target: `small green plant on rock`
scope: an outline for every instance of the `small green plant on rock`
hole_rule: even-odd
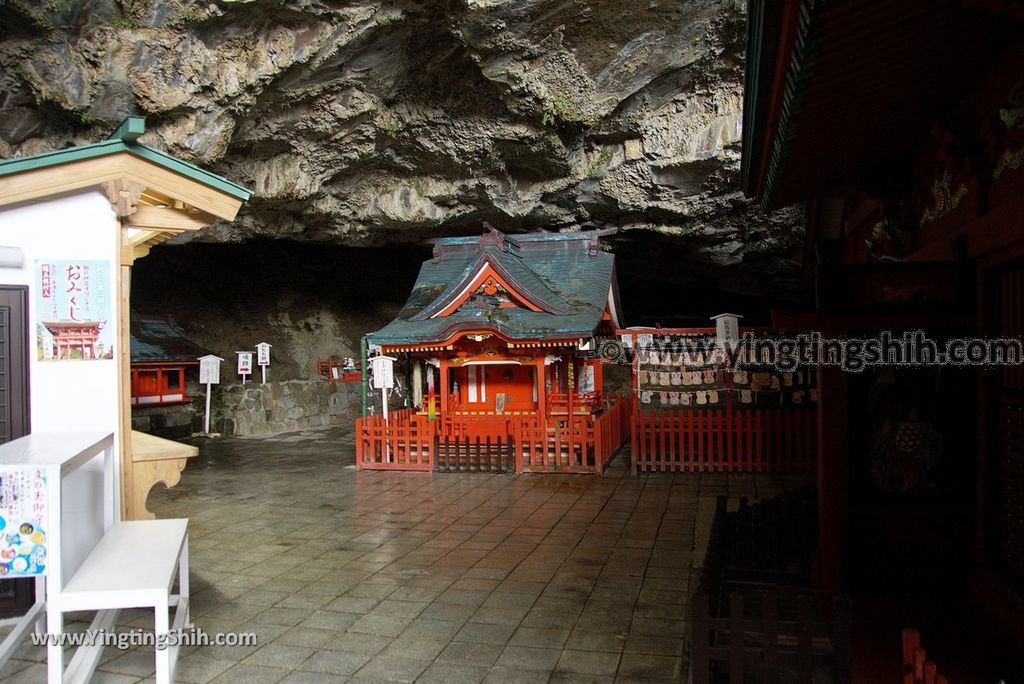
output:
[[[383,133],[390,138],[396,138],[402,127],[400,120],[392,114],[380,116],[378,126]]]
[[[611,157],[611,151],[607,148],[602,148],[594,162],[590,165],[586,174],[588,178],[596,178],[602,175],[602,169],[607,164]]]
[[[555,98],[546,106],[542,119],[542,125],[547,126],[555,126],[560,118],[569,110],[569,101],[563,98]]]

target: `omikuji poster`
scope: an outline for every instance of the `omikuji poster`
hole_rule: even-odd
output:
[[[113,331],[110,325],[111,319],[110,264],[105,261],[83,260],[58,260],[52,261],[37,261],[36,273],[37,351],[39,360],[82,360],[111,359],[113,355]]]

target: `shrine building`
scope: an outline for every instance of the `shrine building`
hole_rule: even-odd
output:
[[[593,434],[605,421],[625,419],[625,403],[604,395],[601,361],[594,352],[594,336],[612,334],[621,324],[613,254],[601,250],[600,233],[507,235],[488,226],[483,236],[436,239],[432,258],[423,264],[407,303],[394,320],[365,339],[372,350],[397,359],[395,374],[400,401],[409,407],[390,416],[392,433],[406,425],[418,434],[394,449],[385,448],[383,431],[374,439],[369,432],[383,417],[376,414],[360,420],[360,467],[434,469],[434,448],[451,448],[459,440],[488,440],[506,450],[508,469],[514,456],[517,471],[598,471],[623,440],[617,435],[611,442]]]

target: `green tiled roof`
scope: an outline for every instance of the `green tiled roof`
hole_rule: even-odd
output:
[[[423,264],[409,299],[397,317],[386,326],[368,336],[370,343],[386,345],[405,345],[442,341],[459,330],[476,329],[490,330],[514,340],[590,337],[599,325],[607,305],[609,293],[616,297],[614,256],[601,250],[596,232],[565,234],[538,234],[507,236],[493,230],[481,237],[442,239],[435,241],[434,257]],[[501,308],[497,302],[481,301],[477,307],[465,305],[447,317],[431,317],[454,301],[485,263],[490,263],[519,293],[543,311],[534,311],[524,308]]]
[[[129,153],[239,199],[248,200],[251,196],[251,191],[221,176],[211,173],[156,149],[137,142],[137,138],[145,131],[145,123],[143,117],[128,117],[108,139],[97,143],[0,161],[0,176],[10,175],[57,165],[120,153]]]
[[[152,363],[181,361],[196,362],[200,356],[208,355],[209,351],[188,339],[178,327],[165,320],[132,314],[130,322],[130,346],[132,363]]]

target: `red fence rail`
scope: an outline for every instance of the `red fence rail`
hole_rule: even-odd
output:
[[[815,412],[800,408],[742,409],[727,405],[723,408],[667,411],[643,411],[634,399],[632,422],[632,472],[678,471],[778,472],[783,471],[807,471],[815,469],[817,448],[817,420]]]
[[[380,415],[356,419],[356,466],[363,469],[406,470],[432,470],[437,468],[437,449],[490,437],[495,448],[511,446],[516,472],[563,472],[600,473],[629,436],[630,403],[623,397],[612,397],[606,401],[604,410],[596,416],[454,416],[432,421],[407,409],[393,412],[386,424]]]
[[[429,421],[413,414],[411,409],[403,409],[391,413],[387,422],[379,415],[369,416],[357,419],[355,432],[357,468],[364,469],[429,471],[435,468],[434,440],[438,433],[436,421]]]

